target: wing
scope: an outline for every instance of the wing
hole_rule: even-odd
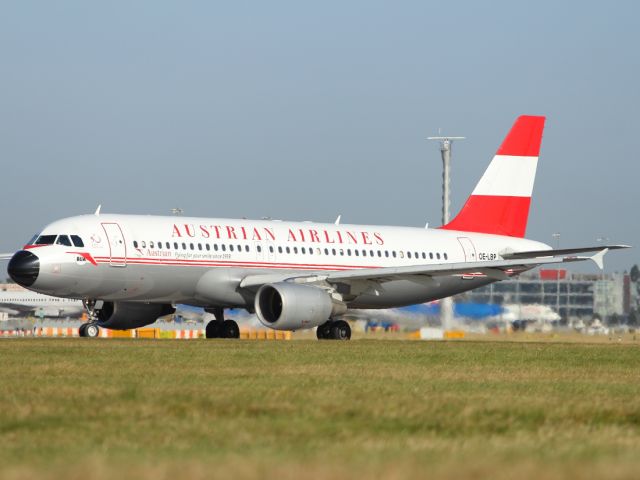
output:
[[[338,285],[346,283],[355,286],[359,286],[358,290],[362,291],[389,281],[398,280],[406,280],[428,284],[438,277],[448,276],[483,275],[495,280],[503,280],[522,272],[542,265],[590,260],[594,261],[599,267],[603,269],[603,256],[608,252],[609,248],[599,246],[596,254],[592,256],[577,256],[572,254],[574,250],[565,250],[569,255],[561,254],[555,255],[559,251],[522,252],[533,258],[519,258],[490,261],[438,264],[351,270],[347,271],[323,272],[312,273],[304,276],[294,276],[283,274],[249,275],[240,282],[240,288],[254,290],[267,283],[282,281],[289,281],[301,283]],[[626,246],[614,246],[619,249]],[[584,250],[593,251],[597,249]]]
[[[565,256],[591,252],[597,252],[605,250],[615,250],[617,249],[632,248],[627,245],[607,245],[605,246],[601,245],[599,246],[585,247],[565,249],[558,249],[546,250],[530,251],[507,253],[501,255],[505,259],[520,259],[537,258],[553,256]]]
[[[4,260],[8,260],[11,259],[14,254],[12,253],[0,253],[0,261]]]
[[[522,272],[541,265],[589,260],[596,260],[596,256],[603,252],[606,253],[606,249],[591,257],[566,256],[562,257],[549,256],[542,258],[534,258],[487,261],[398,267],[391,267],[334,272],[328,274],[326,279],[329,283],[347,280],[369,280],[379,282],[384,282],[394,280],[414,280],[418,277],[433,277],[482,274],[496,280],[503,280]]]

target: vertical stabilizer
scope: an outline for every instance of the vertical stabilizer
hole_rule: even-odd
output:
[[[518,117],[474,190],[457,216],[449,223],[440,228],[444,229],[522,237],[525,235],[537,164],[545,120],[543,116],[525,116]]]

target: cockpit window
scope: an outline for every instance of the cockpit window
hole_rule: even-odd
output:
[[[33,236],[26,245],[34,245],[35,243],[35,242],[39,236],[39,234],[37,234]]]
[[[75,247],[84,247],[84,244],[81,238],[77,235],[71,235],[71,239]]]
[[[68,236],[66,235],[59,235],[57,239],[56,244],[57,245],[71,246],[72,245],[70,240]]]
[[[55,235],[40,235],[36,241],[35,240],[34,245],[53,245],[55,242],[57,236]]]

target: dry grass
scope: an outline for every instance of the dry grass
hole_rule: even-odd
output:
[[[442,478],[519,477],[540,478],[590,477],[635,478],[640,467],[640,347],[636,344],[593,344],[502,342],[459,342],[439,343],[359,340],[346,343],[306,341],[285,342],[235,341],[149,341],[62,339],[0,340],[0,476],[4,478],[260,478],[352,478],[357,475],[381,478],[416,478],[429,474]]]

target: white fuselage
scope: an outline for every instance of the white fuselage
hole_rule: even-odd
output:
[[[51,295],[71,298],[160,303],[182,303],[191,305],[252,308],[253,298],[238,286],[247,275],[263,275],[276,281],[286,280],[289,276],[316,275],[332,271],[500,260],[503,253],[549,249],[546,244],[521,238],[438,229],[359,225],[342,225],[284,221],[118,215],[84,215],[56,221],[45,228],[41,235],[77,235],[82,239],[83,247],[56,244],[26,246],[40,261],[39,275],[30,289]],[[402,280],[387,282],[381,291],[363,293],[347,300],[348,308],[385,308],[420,303],[462,292],[495,281],[482,274],[451,276],[435,282],[417,282]]]

